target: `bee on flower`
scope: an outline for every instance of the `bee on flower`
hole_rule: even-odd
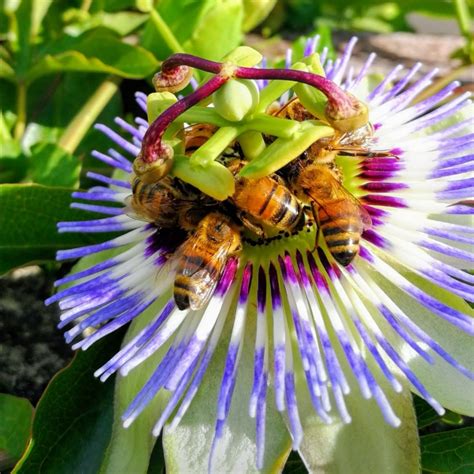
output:
[[[326,48],[316,53],[317,39],[310,39],[303,59],[293,63],[289,54],[286,69],[258,67],[262,56],[247,47],[219,63],[184,54],[171,55],[153,81],[158,93],[136,96],[149,121],[137,117],[135,126],[117,118],[117,124],[130,135],[129,141],[105,125],[96,125],[118,147],[92,155],[116,169],[112,177],[88,173],[104,185],[73,194],[78,200],[111,202],[115,205],[76,202],[73,206],[108,216],[96,220],[59,223],[59,232],[121,232],[116,238],[100,244],[58,252],[58,260],[83,258],[109,249],[114,254],[56,282],[60,290],[46,302],[58,302],[62,311],[60,327],[67,327],[66,338],[76,348],[86,349],[103,337],[135,320],[120,351],[95,373],[102,380],[140,370],[147,358],[158,357],[152,373],[121,417],[126,428],[159,399],[161,404],[152,432],[164,436],[165,454],[173,459],[172,440],[196,447],[178,469],[199,472],[204,458],[211,473],[279,467],[293,447],[313,471],[322,472],[331,454],[317,443],[342,443],[349,452],[368,432],[390,430],[389,441],[400,445],[399,433],[414,424],[409,389],[421,396],[441,415],[446,408],[473,415],[472,340],[474,321],[465,300],[472,300],[472,261],[473,166],[471,121],[453,120],[470,107],[469,94],[453,95],[458,83],[452,83],[428,98],[416,100],[431,83],[435,71],[416,77],[420,64],[404,72],[398,66],[371,90],[363,90],[375,56],[371,55],[357,72],[350,64],[354,38],[335,62],[328,60]],[[211,73],[211,78],[180,99],[171,94],[186,87],[194,68]],[[226,466],[226,453],[238,449],[249,466]],[[417,442],[406,445],[406,458],[417,464]]]

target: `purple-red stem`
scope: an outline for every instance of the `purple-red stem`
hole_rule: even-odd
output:
[[[149,163],[155,162],[159,157],[161,149],[161,139],[167,128],[177,117],[190,108],[209,96],[223,85],[229,78],[218,75],[213,77],[201,87],[190,94],[184,97],[172,105],[156,118],[150,126],[144,136],[142,146],[142,161]]]
[[[333,82],[322,76],[313,73],[290,69],[263,69],[243,67],[237,67],[234,72],[234,78],[250,79],[283,80],[304,83],[314,87],[327,96],[329,102],[341,106],[345,105],[351,107],[352,103],[345,92],[341,89]]]
[[[322,92],[328,97],[328,101],[337,108],[346,109],[351,109],[353,104],[348,95],[333,82],[320,75],[308,72],[289,69],[273,69],[242,67],[237,66],[233,72],[233,77],[237,78],[248,79],[285,80],[304,83],[314,87]],[[208,72],[218,74],[222,71],[223,63],[208,60],[188,54],[184,54],[179,53],[171,56],[162,63],[162,70],[166,72],[178,66],[184,65],[192,67]]]
[[[185,65],[208,72],[212,73],[217,74],[221,71],[222,67],[222,63],[216,62],[192,55],[183,53],[174,54],[168,58],[162,63],[161,70],[165,73],[173,69],[178,66]]]

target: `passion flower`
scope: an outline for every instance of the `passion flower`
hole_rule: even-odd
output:
[[[73,203],[75,207],[108,215],[97,220],[59,223],[59,232],[121,232],[116,238],[100,244],[58,252],[58,260],[83,258],[109,249],[114,255],[57,281],[56,286],[67,285],[46,302],[58,302],[62,311],[60,327],[70,326],[65,339],[81,350],[133,320],[122,349],[95,374],[103,380],[118,372],[122,378],[141,369],[151,356],[159,359],[147,381],[122,416],[124,428],[130,426],[150,404],[161,403],[152,433],[157,437],[163,430],[166,461],[185,472],[202,472],[204,458],[213,472],[243,471],[282,466],[292,444],[310,469],[323,471],[343,466],[345,472],[382,471],[389,463],[401,472],[416,470],[418,451],[408,388],[424,398],[441,415],[446,407],[472,416],[473,371],[473,315],[464,299],[472,299],[473,274],[464,271],[473,265],[473,229],[467,220],[472,214],[473,165],[471,121],[461,118],[470,105],[469,94],[453,95],[459,84],[452,83],[433,95],[416,101],[433,79],[435,71],[416,77],[420,64],[404,72],[398,66],[370,90],[366,86],[374,55],[357,71],[349,63],[355,40],[351,40],[340,58],[332,63],[323,49],[320,58],[326,77],[312,73],[309,60],[292,69],[271,69],[234,66],[222,74],[222,65],[183,55],[171,60],[172,66],[191,66],[216,74],[208,83],[169,107],[151,124],[137,117],[135,127],[118,118],[116,123],[132,137],[128,141],[105,125],[96,125],[120,148],[92,154],[118,171],[111,178],[91,172],[87,175],[103,184],[73,196],[93,203]],[[245,241],[242,253],[228,260],[210,300],[197,311],[177,309],[172,294],[174,275],[168,264],[178,243],[177,235],[128,216],[125,201],[131,193],[130,176],[134,157],[153,164],[167,128],[172,123],[213,123],[219,130],[188,159],[180,157],[179,177],[211,195],[212,166],[226,167],[218,162],[226,148],[241,140],[243,152],[254,144],[257,151],[241,175],[256,178],[277,172],[314,144],[330,143],[345,188],[357,198],[372,220],[362,235],[359,253],[346,267],[337,263],[324,244],[315,250],[315,226],[271,239]],[[228,123],[211,108],[195,105],[233,78],[256,79],[262,86],[258,104],[243,121]],[[303,83],[317,88],[318,102],[305,109],[312,116],[303,121],[269,115],[269,107],[275,100],[284,108],[295,85]],[[216,198],[221,201],[234,192],[224,179]],[[359,140],[356,132],[368,124],[371,133]],[[137,101],[146,113],[146,95],[137,93]],[[315,39],[307,44],[306,55],[314,55]],[[383,435],[383,451],[375,437]],[[255,418],[255,429],[248,428],[250,418]],[[299,98],[303,106],[310,95]]]

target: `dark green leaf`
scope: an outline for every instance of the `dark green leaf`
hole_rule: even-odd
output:
[[[459,474],[472,474],[474,471],[474,427],[465,428],[429,435],[421,436],[421,445],[422,467],[424,472],[434,473]]]
[[[15,474],[36,474],[41,473],[56,474],[80,474],[97,472],[111,434],[113,411],[113,379],[104,384],[93,377],[94,370],[107,361],[118,350],[123,333],[119,331],[100,341],[85,352],[80,351],[69,366],[55,376],[46,390],[38,405],[34,419],[32,438],[28,449],[20,462],[14,470]]]
[[[0,470],[11,468],[19,459],[25,448],[30,434],[33,415],[33,408],[30,402],[26,399],[6,394],[0,394]]]
[[[420,397],[414,395],[414,404],[416,413],[418,429],[420,430],[440,420],[439,416],[429,404]]]
[[[107,73],[129,78],[142,78],[151,74],[158,68],[158,63],[151,53],[138,46],[133,46],[123,42],[109,30],[103,28],[99,28],[87,32],[76,38],[64,36],[54,44],[49,45],[42,58],[28,72],[26,80],[31,82],[44,75],[62,71],[73,71]]]
[[[2,184],[0,190],[0,274],[18,266],[34,261],[44,261],[54,259],[57,250],[82,246],[104,240],[111,235],[79,234],[58,234],[56,228],[57,221],[84,220],[97,215],[70,208],[72,190],[67,188],[49,187],[38,185],[12,184]]]
[[[21,151],[20,143],[15,140],[10,140],[6,139],[2,144],[0,148],[0,183],[13,183],[19,181],[26,175],[27,167],[27,160]]]
[[[34,183],[50,186],[69,187],[77,187],[81,165],[78,158],[68,153],[59,147],[52,143],[44,143],[34,148],[31,158],[31,178]]]

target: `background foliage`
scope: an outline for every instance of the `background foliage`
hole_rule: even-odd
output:
[[[474,62],[474,51],[470,17],[471,2],[460,0],[403,0],[388,2],[377,0],[261,0],[81,0],[0,0],[0,274],[27,263],[53,261],[56,249],[82,246],[108,237],[94,235],[56,234],[57,220],[77,220],[77,212],[69,207],[71,189],[90,187],[86,172],[99,170],[89,156],[90,149],[106,149],[108,143],[92,126],[94,122],[111,123],[115,115],[132,116],[137,110],[132,98],[135,90],[151,91],[149,79],[169,53],[183,51],[217,60],[243,42],[245,33],[256,28],[264,36],[322,33],[328,44],[331,30],[369,31],[381,33],[410,30],[408,14],[414,12],[457,21],[466,43],[456,54],[465,65]],[[80,472],[84,462],[100,466],[112,433],[112,385],[98,383],[92,376],[92,367],[98,367],[119,342],[117,338],[77,356],[71,364],[52,381],[36,409],[33,430],[34,439],[15,472],[39,472],[38,465],[45,466],[47,472],[64,472],[64,463],[68,460],[68,472]],[[474,472],[474,431],[461,416],[451,412],[440,419],[420,398],[415,403],[422,442],[422,465],[425,472]],[[28,441],[33,409],[28,401],[0,394],[0,470],[11,468],[20,457]],[[163,457],[157,442],[148,472],[163,472]],[[284,472],[305,472],[297,455],[291,455]]]

